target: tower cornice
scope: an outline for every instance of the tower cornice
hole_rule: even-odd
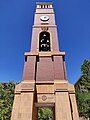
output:
[[[54,3],[51,2],[36,2],[36,5],[43,5],[41,4],[50,5]]]

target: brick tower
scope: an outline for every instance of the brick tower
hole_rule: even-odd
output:
[[[79,120],[79,117],[77,109],[74,86],[67,81],[65,65],[65,61],[64,56],[65,58],[65,52],[60,52],[59,49],[58,44],[57,27],[55,23],[55,17],[52,4],[51,2],[38,2],[36,5],[36,10],[34,22],[34,25],[32,29],[32,36],[31,51],[25,53],[25,61],[23,75],[22,82],[16,86],[15,91],[15,95],[13,107],[11,120],[37,120],[37,108],[41,106],[50,106],[54,108],[54,120]]]

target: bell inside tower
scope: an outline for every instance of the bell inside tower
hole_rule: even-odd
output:
[[[39,36],[39,51],[51,51],[50,48],[50,33],[48,32],[41,32]]]

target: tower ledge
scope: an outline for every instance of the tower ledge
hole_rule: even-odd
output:
[[[37,5],[52,5],[52,2],[36,2]]]

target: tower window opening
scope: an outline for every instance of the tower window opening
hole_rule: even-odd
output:
[[[39,36],[39,51],[51,51],[50,48],[50,36],[49,32],[41,32]]]
[[[48,5],[48,8],[50,8],[50,5]]]
[[[42,4],[41,7],[42,8],[43,8]]]
[[[44,9],[44,5],[42,5],[43,7]]]
[[[47,5],[45,5],[45,8],[47,8]]]

